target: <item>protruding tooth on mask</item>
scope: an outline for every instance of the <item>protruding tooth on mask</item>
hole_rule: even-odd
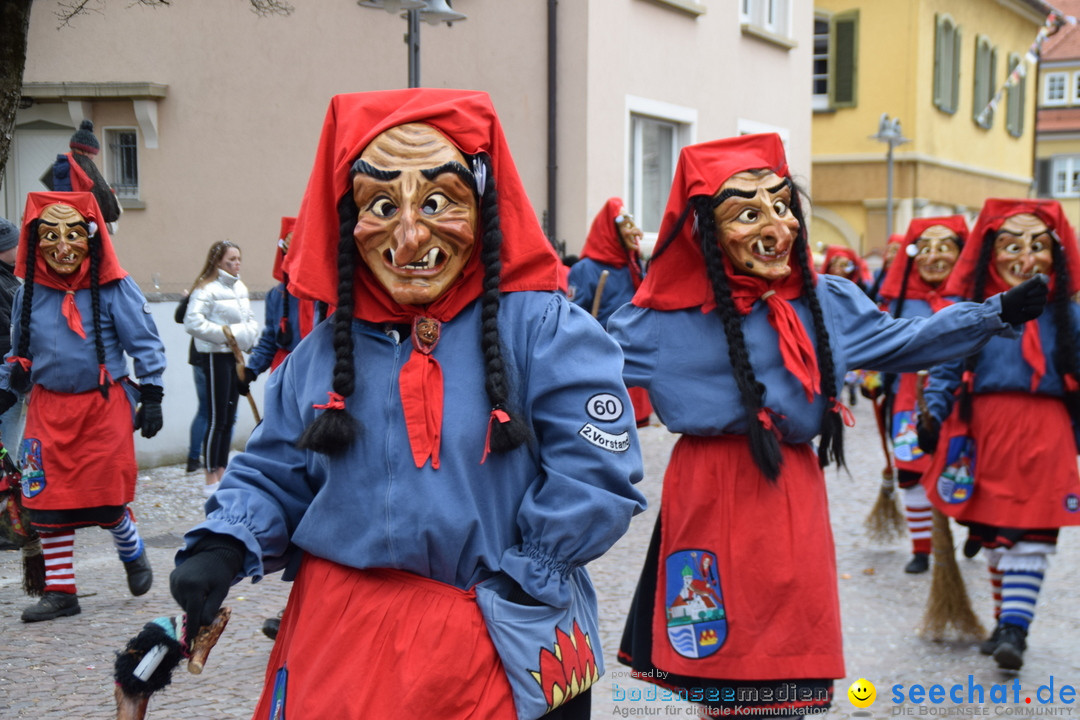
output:
[[[432,269],[435,267],[438,257],[439,252],[438,248],[433,248],[426,254],[426,263],[427,269]]]
[[[757,250],[760,255],[765,255],[766,251],[763,243],[761,239],[757,239],[756,244]]]

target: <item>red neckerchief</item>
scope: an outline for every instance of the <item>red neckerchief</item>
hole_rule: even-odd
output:
[[[516,168],[489,96],[484,92],[427,88],[337,95],[332,99],[324,123],[316,158],[284,265],[293,295],[334,305],[337,300],[337,269],[339,226],[337,203],[349,188],[350,166],[375,137],[392,127],[413,122],[426,123],[440,132],[466,156],[486,152],[491,158],[491,174],[499,195],[499,223],[503,238],[499,287],[502,292],[566,290],[564,267],[540,227]],[[480,258],[480,232],[463,274],[436,302],[427,307],[403,306],[396,304],[362,261],[354,274],[354,317],[373,323],[412,323],[426,317],[445,324],[482,294],[483,270]],[[414,341],[414,350],[400,372],[399,386],[414,460],[421,467],[429,456],[437,469],[441,431],[443,392],[441,369],[432,349]],[[331,395],[330,407],[343,408],[345,399]],[[493,408],[488,421],[500,420],[501,409]]]
[[[768,308],[768,320],[779,336],[779,347],[785,368],[798,379],[804,390],[808,402],[813,402],[815,394],[821,392],[821,376],[814,346],[790,301],[802,296],[802,279],[800,270],[794,266],[786,278],[770,283],[757,276],[733,273],[726,254],[723,258],[725,271],[736,309],[743,315],[749,314],[757,301],[764,301]]]
[[[640,255],[637,251],[630,252],[623,243],[615,220],[624,208],[624,203],[619,197],[608,198],[604,206],[594,219],[580,256],[616,268],[629,267],[635,291],[642,282]]]
[[[918,273],[917,269],[913,268],[906,287],[905,297],[909,299],[923,300],[929,304],[931,310],[935,313],[954,303],[939,292],[944,287],[944,283],[938,286],[929,285]]]

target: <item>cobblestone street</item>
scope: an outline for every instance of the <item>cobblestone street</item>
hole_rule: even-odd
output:
[[[1044,714],[1080,716],[1067,687],[1080,686],[1080,610],[1080,556],[1075,529],[1064,530],[1040,597],[1023,670],[1017,675],[1004,674],[971,643],[929,641],[917,635],[931,575],[910,576],[902,571],[910,555],[907,538],[879,546],[868,542],[862,523],[877,493],[883,457],[869,403],[861,399],[853,408],[858,424],[846,432],[850,474],[829,469],[827,478],[838,557],[847,677],[837,681],[833,715],[844,718],[962,714],[997,716]],[[180,465],[143,470],[134,509],[156,573],[154,588],[144,597],[131,598],[107,531],[88,529],[77,533],[75,559],[82,614],[27,626],[18,619],[28,600],[20,590],[21,573],[18,552],[0,554],[0,677],[0,718],[51,720],[114,718],[112,667],[115,653],[151,619],[179,612],[169,594],[167,576],[182,533],[202,517],[201,474],[186,475]],[[262,621],[282,609],[290,587],[275,575],[256,585],[246,582],[233,588],[227,603],[233,610],[232,621],[199,677],[178,668],[171,686],[152,698],[148,718],[206,720],[250,719],[271,644],[260,632]],[[656,515],[663,471],[675,438],[656,424],[640,432],[647,470],[642,486],[652,505],[613,549],[590,566],[601,602],[601,639],[608,671],[594,690],[593,717],[694,717],[696,712],[690,704],[649,699],[657,689],[627,677],[625,668],[614,660],[626,613]],[[977,614],[989,626],[991,601],[984,559],[958,560]],[[894,686],[901,686],[905,698],[914,685],[962,686],[962,702],[893,702]],[[863,677],[877,687],[877,700],[867,711],[857,711],[846,696],[849,685]],[[985,689],[984,709],[967,702],[973,686]],[[963,530],[953,526],[957,544],[963,541]]]

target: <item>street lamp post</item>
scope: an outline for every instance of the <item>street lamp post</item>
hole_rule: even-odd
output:
[[[408,49],[408,88],[420,87],[420,20],[436,25],[444,21],[448,26],[454,22],[466,20],[467,16],[452,9],[447,0],[357,0],[357,4],[362,7],[382,9],[391,14],[399,14],[407,20],[407,30],[405,39]]]
[[[902,136],[900,120],[896,118],[890,119],[886,112],[880,116],[878,132],[869,138],[888,143],[887,156],[887,193],[886,216],[886,241],[893,233],[893,151],[896,146],[909,142],[911,140]]]

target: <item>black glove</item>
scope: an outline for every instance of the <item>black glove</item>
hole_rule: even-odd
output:
[[[244,378],[239,381],[239,394],[243,396],[249,395],[250,389],[250,384],[256,380],[258,374],[250,368],[244,367]]]
[[[209,534],[198,541],[187,558],[170,573],[170,593],[186,614],[185,641],[189,647],[199,629],[210,624],[224,601],[236,575],[241,571],[246,550],[244,544],[234,537],[218,534]]]
[[[0,389],[0,415],[6,412],[18,402],[18,396],[9,391]]]
[[[141,430],[141,435],[146,438],[152,438],[160,431],[163,425],[163,416],[161,404],[163,396],[163,387],[154,385],[142,384],[140,392],[139,407],[136,413],[134,428]]]
[[[1019,285],[1003,293],[1001,297],[1001,307],[1000,316],[1003,322],[1015,325],[1019,325],[1036,318],[1041,314],[1046,303],[1048,295],[1048,279],[1046,275],[1038,274]]]
[[[939,421],[931,416],[926,418],[918,417],[916,429],[918,446],[924,453],[931,454],[935,452],[939,443],[941,426]]]

